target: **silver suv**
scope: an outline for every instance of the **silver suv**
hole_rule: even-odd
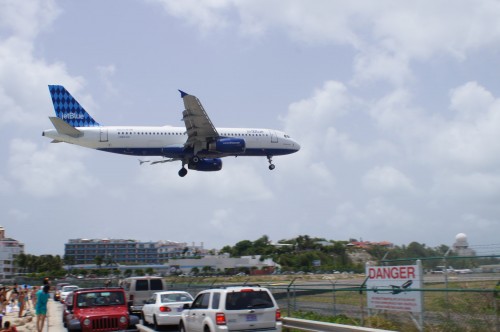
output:
[[[268,289],[257,286],[232,286],[230,287],[209,289],[203,291],[198,294],[191,305],[186,304],[183,309],[179,328],[181,332],[207,332],[232,331],[243,330],[247,332],[256,331],[273,331],[282,332],[281,314],[276,302],[271,293]]]

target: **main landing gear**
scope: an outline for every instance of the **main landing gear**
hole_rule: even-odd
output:
[[[269,170],[273,170],[275,169],[275,165],[272,162],[272,156],[268,155],[270,156],[267,156],[268,161],[270,165],[269,166]]]

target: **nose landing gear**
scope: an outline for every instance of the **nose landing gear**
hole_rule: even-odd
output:
[[[186,176],[188,172],[186,168],[182,167],[179,171],[178,174],[181,178],[182,177]]]

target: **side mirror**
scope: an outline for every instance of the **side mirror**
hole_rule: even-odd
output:
[[[190,309],[191,305],[190,303],[186,303],[183,305],[183,309]]]

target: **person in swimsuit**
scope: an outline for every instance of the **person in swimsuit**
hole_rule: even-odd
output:
[[[42,332],[46,317],[47,313],[47,304],[49,297],[49,293],[50,287],[47,283],[43,288],[37,292],[36,310],[37,322],[36,321],[37,326],[37,330],[38,332]]]

